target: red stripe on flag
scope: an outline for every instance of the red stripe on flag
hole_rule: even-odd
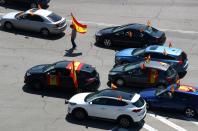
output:
[[[87,28],[87,25],[84,25],[78,22],[73,15],[74,14],[71,14],[73,22],[79,26],[83,28]]]
[[[76,71],[80,72],[78,71],[80,71],[84,64],[80,63],[81,64],[77,67]]]

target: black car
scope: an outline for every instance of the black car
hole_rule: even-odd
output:
[[[164,86],[162,87],[169,85],[180,82],[179,81],[179,78],[177,73],[175,69],[171,66],[168,64],[160,62],[154,61],[146,62],[144,61],[139,62],[121,65],[114,68],[109,72],[109,82],[112,83],[116,84],[119,87],[127,86],[131,85],[135,87],[139,87],[140,86],[144,87],[148,87],[155,86],[153,87]]]
[[[30,5],[31,8],[37,8],[38,6],[38,4],[43,7],[46,7],[50,1],[51,0],[0,0],[0,4],[11,3],[22,3]]]
[[[113,27],[103,29],[97,32],[95,36],[96,38],[96,43],[98,44],[102,44],[107,47],[109,47],[113,45],[120,45],[132,47],[144,47],[150,45],[163,45],[166,40],[166,38],[165,33],[147,25],[134,23],[135,24],[131,24]]]
[[[75,86],[72,78],[70,72],[71,74],[72,61],[60,61],[53,64],[48,64],[38,65],[33,67],[26,72],[25,77],[24,83],[25,83],[34,89],[51,88],[49,87],[55,88],[66,89],[70,90],[74,89],[75,92],[77,88]],[[93,91],[97,90],[100,84],[100,80],[99,75],[95,68],[90,65],[78,62],[75,62],[75,67],[78,84],[78,91]]]

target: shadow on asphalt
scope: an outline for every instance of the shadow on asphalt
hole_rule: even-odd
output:
[[[148,112],[148,113],[153,114],[156,116],[162,116],[166,118],[167,120],[170,119],[177,119],[181,120],[194,122],[198,122],[198,118],[197,117],[193,118],[189,118],[185,116],[184,112],[179,112],[175,110],[173,111],[166,109],[168,110],[156,109],[150,109]]]
[[[39,38],[40,39],[53,40],[57,40],[65,36],[65,33],[64,32],[60,34],[52,35],[47,36],[49,37],[44,37],[38,32],[34,32],[22,30],[19,29],[7,30],[2,27],[1,26],[0,31],[2,31],[15,34],[16,35],[21,35],[25,37],[27,39],[31,38],[32,37]]]
[[[70,91],[63,90],[59,89],[61,90],[55,89],[49,89],[35,90],[28,86],[29,85],[24,85],[22,88],[24,92],[31,94],[37,95],[41,95],[41,97],[45,97],[45,96],[49,97],[60,98],[68,100],[74,95],[74,92]]]
[[[101,43],[94,43],[95,46],[100,48],[107,49],[111,50],[118,51],[128,48],[130,47],[124,46],[117,46],[119,45],[116,46],[106,47]]]
[[[27,4],[19,2],[8,2],[10,3],[0,4],[0,6],[6,8],[7,9],[11,9],[21,11],[25,11],[31,8],[29,4]],[[50,6],[45,6],[47,7],[43,7],[43,9],[46,9]]]
[[[64,56],[69,57],[75,57],[83,55],[82,54],[82,52],[76,53],[75,53],[73,48],[72,48],[68,50],[64,50],[66,51],[64,55]],[[76,49],[75,48],[75,50],[76,50]]]
[[[87,120],[79,121],[75,119],[70,115],[66,115],[65,121],[66,120],[68,122],[79,125],[83,126],[88,129],[89,128],[93,128],[107,130],[112,131],[121,131],[120,128],[121,130],[121,127],[118,127],[120,126],[115,123],[117,122],[111,121],[107,121],[99,119],[89,118],[85,119]],[[122,129],[122,131],[138,131],[142,128],[145,122],[143,120],[142,122],[137,124],[137,123],[132,125],[130,128],[126,129],[122,128]]]

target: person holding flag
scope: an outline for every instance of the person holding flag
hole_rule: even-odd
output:
[[[82,33],[83,34],[87,32],[87,25],[84,25],[78,22],[75,18],[71,12],[72,21],[72,25],[71,23],[70,27],[72,30],[71,37],[72,47],[73,45],[72,49],[75,49],[76,47],[75,39],[76,39],[77,32],[80,33]]]

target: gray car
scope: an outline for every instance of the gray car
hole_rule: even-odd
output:
[[[35,9],[31,9],[24,12],[14,12],[6,14],[1,18],[1,26],[2,26],[6,29],[10,30],[14,28],[19,29],[21,29],[31,31],[40,32],[43,36],[47,36],[50,34],[57,34],[63,32],[66,28],[66,19],[48,10],[33,8]]]

